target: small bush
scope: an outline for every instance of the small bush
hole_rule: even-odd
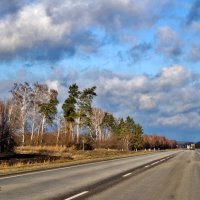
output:
[[[0,153],[6,153],[13,152],[14,148],[16,144],[14,140],[14,135],[13,126],[14,120],[12,120],[12,116],[13,115],[9,114],[10,110],[10,106],[9,102],[0,102]]]
[[[76,149],[79,150],[94,150],[95,146],[95,142],[90,138],[92,137],[87,136],[83,137],[79,140],[82,141],[76,144]]]

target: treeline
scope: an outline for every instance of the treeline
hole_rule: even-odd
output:
[[[1,145],[0,152],[7,152],[11,150],[15,144],[22,145],[57,145],[74,146],[78,149],[86,148],[91,149],[95,147],[108,148],[122,149],[126,150],[141,149],[148,146],[148,143],[150,148],[157,147],[157,142],[153,147],[152,145],[143,134],[143,130],[141,125],[136,123],[129,115],[126,119],[114,117],[112,113],[108,113],[99,108],[92,107],[92,103],[95,96],[97,96],[95,86],[80,90],[77,84],[69,85],[68,92],[66,88],[66,98],[62,105],[62,110],[58,112],[58,92],[55,90],[50,88],[45,84],[36,83],[32,84],[26,83],[15,84],[11,90],[11,99],[5,102],[0,101],[0,139]],[[168,148],[169,146],[165,145],[161,148]]]
[[[170,140],[163,136],[153,135],[143,135],[144,148],[149,149],[149,148],[151,149],[155,148],[156,149],[169,149],[176,148],[177,146],[177,142],[174,140]]]

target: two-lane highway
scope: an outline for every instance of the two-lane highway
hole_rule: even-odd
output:
[[[137,167],[147,164],[174,154],[176,152],[159,152],[159,153],[147,155],[130,157],[126,158],[112,160],[81,165],[56,169],[45,171],[16,175],[5,177],[0,177],[0,199],[10,200],[16,199],[14,200],[45,199],[64,199],[73,196],[79,195],[83,195],[91,192],[86,190],[87,187],[90,188],[94,186],[98,187],[98,183],[103,183],[103,181],[116,176],[119,174],[123,174],[126,175],[126,172],[130,171]],[[98,199],[100,197],[94,197]]]
[[[196,151],[192,151],[188,150],[180,153],[171,159],[157,166],[135,176],[133,176],[124,181],[97,194],[92,196],[87,199],[96,200],[108,200],[112,199],[119,200],[200,200],[200,154]]]

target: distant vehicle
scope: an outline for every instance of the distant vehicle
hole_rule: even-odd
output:
[[[195,144],[190,144],[192,145],[187,145],[187,149],[190,150],[195,150]]]
[[[187,145],[187,149],[190,150],[191,146],[189,145]]]
[[[191,150],[195,150],[195,144],[191,144],[190,148]]]

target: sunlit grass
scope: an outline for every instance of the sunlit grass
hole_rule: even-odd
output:
[[[122,151],[106,149],[96,149],[92,151],[79,151],[75,150],[72,148],[68,148],[60,146],[54,147],[56,146],[45,146],[41,147],[35,146],[23,146],[25,147],[20,147],[16,148],[16,152],[19,154],[35,154],[52,156],[56,156],[58,158],[55,160],[46,160],[38,162],[37,159],[33,162],[30,158],[30,161],[26,162],[25,163],[19,160],[20,161],[15,162],[12,164],[10,164],[6,162],[1,162],[0,165],[0,175],[10,174],[15,173],[26,171],[29,171],[45,169],[59,167],[67,166],[71,165],[91,162],[96,161],[106,160],[136,155],[142,155],[154,152],[144,151],[140,151],[136,152],[130,151]]]

